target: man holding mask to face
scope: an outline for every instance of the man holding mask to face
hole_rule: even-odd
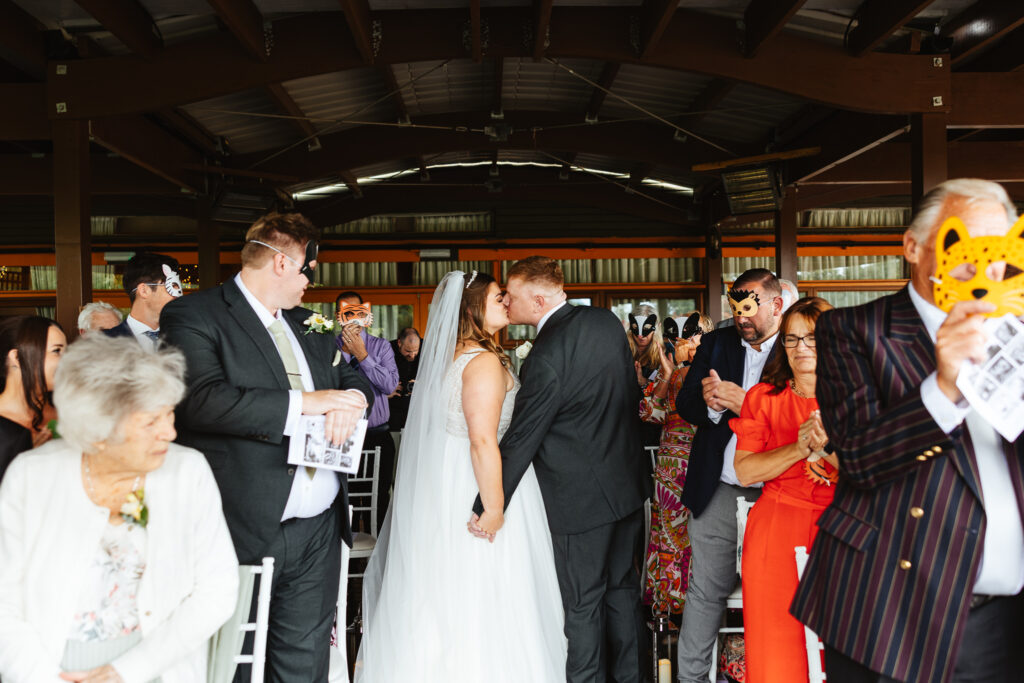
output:
[[[390,490],[393,482],[395,461],[395,445],[390,433],[389,419],[390,415],[388,396],[394,392],[399,382],[399,374],[393,350],[389,341],[369,334],[368,330],[373,321],[370,303],[364,301],[357,292],[347,291],[340,294],[336,300],[336,315],[341,331],[336,341],[343,360],[368,381],[372,388],[374,403],[368,417],[368,429],[363,449],[381,448],[379,474],[377,527],[374,531],[379,534],[390,500]]]
[[[765,365],[774,352],[782,310],[781,288],[777,278],[767,269],[751,269],[742,274],[727,295],[733,311],[733,325],[704,335],[676,401],[679,416],[697,427],[681,502],[692,512],[689,529],[692,551],[691,576],[679,639],[679,681],[686,683],[706,682],[711,664],[712,649],[728,596],[736,584],[737,497],[745,497],[751,504],[760,496],[760,487],[741,487],[733,465],[737,439],[728,425],[729,419],[738,416],[747,390],[759,382]]]

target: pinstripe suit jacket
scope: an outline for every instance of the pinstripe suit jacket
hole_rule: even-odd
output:
[[[818,369],[817,394],[824,424],[840,461],[840,477],[834,501],[820,516],[818,536],[790,611],[831,646],[875,671],[901,681],[941,683],[950,680],[966,623],[973,584],[980,564],[986,522],[975,456],[967,429],[963,423],[947,436],[936,424],[921,401],[920,385],[935,369],[933,344],[906,290],[865,305],[824,313],[817,323]],[[1021,445],[1003,442],[1019,503],[1024,500]]]

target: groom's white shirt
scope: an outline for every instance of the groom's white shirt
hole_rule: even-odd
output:
[[[563,301],[547,312],[540,320],[537,325],[537,333],[539,333],[546,322],[553,314],[563,306],[567,305],[567,301]]]

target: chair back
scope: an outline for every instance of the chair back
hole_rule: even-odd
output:
[[[373,449],[362,451],[361,459],[357,473],[349,476],[348,483],[353,484],[368,484],[368,486],[349,487],[349,500],[352,504],[352,512],[369,518],[369,526],[368,533],[376,538],[378,525],[378,503],[380,472],[380,446]]]
[[[238,664],[251,664],[250,682],[263,683],[266,654],[266,645],[269,620],[269,611],[274,568],[274,557],[264,557],[261,565],[243,565],[239,567],[239,594],[235,612],[211,639],[208,661],[207,683],[228,683],[232,681]],[[255,622],[247,621],[251,612],[252,598],[256,577],[260,577]],[[253,653],[248,655],[241,654],[246,632],[254,632]]]
[[[656,469],[657,465],[657,456],[659,448],[658,446],[646,446],[645,449],[650,459],[652,472]]]
[[[742,578],[742,550],[748,514],[755,503],[747,501],[745,497],[740,496],[737,499],[736,521],[737,525],[736,550],[736,572]]]

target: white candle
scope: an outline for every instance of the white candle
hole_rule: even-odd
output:
[[[672,683],[671,679],[672,677],[672,669],[670,659],[659,659],[658,664],[658,683]]]

